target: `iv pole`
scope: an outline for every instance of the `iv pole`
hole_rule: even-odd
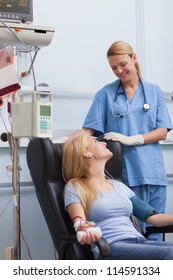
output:
[[[12,132],[8,138],[11,150],[12,150],[12,175],[13,195],[13,200],[14,230],[14,247],[12,247],[11,258],[15,260],[20,260],[21,258],[21,230],[20,209],[20,163],[19,156],[20,142],[20,138],[16,137],[13,137],[13,130]],[[13,52],[15,64],[17,70],[17,56],[16,47],[13,47]],[[29,70],[26,74],[25,76],[29,74],[30,74],[34,61],[38,52],[39,47],[37,51],[36,51]],[[18,93],[17,92],[13,95],[12,100],[15,103],[18,97]]]
[[[20,172],[19,165],[20,167],[19,158],[19,151],[20,143],[19,138],[14,138],[12,134],[11,134],[10,138],[11,137],[10,141],[12,148],[12,173],[13,173],[12,177],[13,191],[13,199],[14,219],[14,259],[16,260],[20,260],[21,258],[21,249],[20,230]],[[16,47],[14,47],[13,50],[16,68],[17,68],[17,58]],[[13,96],[13,103],[15,99],[17,94],[17,93]]]
[[[21,251],[20,232],[20,182],[19,177],[20,179],[19,160],[19,140],[18,138],[14,138],[12,139],[13,143],[13,187],[13,197],[14,217],[14,259],[16,260],[20,260],[21,258]]]

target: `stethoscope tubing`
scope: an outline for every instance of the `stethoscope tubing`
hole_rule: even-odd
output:
[[[128,100],[126,95],[125,92],[124,88],[120,80],[119,81],[119,82],[115,95],[113,102],[112,111],[112,115],[117,118],[120,118],[128,115],[129,113],[129,108],[130,110]],[[124,92],[125,100],[125,101],[127,105],[127,109],[126,113],[122,114],[117,114],[117,116],[114,112],[114,109],[116,101],[118,97],[118,92],[120,87],[122,87]],[[146,96],[143,83],[141,78],[139,77],[138,76],[142,89],[143,96],[144,100],[143,109],[144,112],[148,112],[148,111],[150,108],[151,107],[150,104],[147,103]]]

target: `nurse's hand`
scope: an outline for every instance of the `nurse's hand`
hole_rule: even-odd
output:
[[[113,132],[109,132],[104,135],[104,139],[109,140],[117,141],[125,145],[131,146],[136,145],[140,145],[144,144],[144,139],[142,135],[126,136],[122,134]]]

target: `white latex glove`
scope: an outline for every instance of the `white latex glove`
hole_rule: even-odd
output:
[[[69,139],[66,135],[65,137],[61,137],[57,139],[53,140],[53,143],[56,143],[54,144],[58,143],[62,143],[62,144],[69,140]]]
[[[130,146],[136,145],[140,145],[144,144],[144,139],[142,135],[126,136],[122,134],[118,133],[110,132],[111,133],[107,133],[104,135],[104,139],[109,140],[118,141],[123,144]]]

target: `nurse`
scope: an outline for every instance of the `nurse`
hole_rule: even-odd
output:
[[[164,94],[160,87],[143,80],[137,58],[131,46],[127,42],[117,41],[111,45],[107,52],[107,56],[108,62],[113,72],[118,79],[111,83],[106,85],[96,93],[93,102],[84,122],[83,129],[90,135],[105,134],[105,139],[110,139],[114,141],[120,141],[123,145],[123,159],[122,182],[126,184],[138,197],[142,199],[160,213],[165,213],[167,179],[165,171],[163,158],[159,141],[165,140],[168,131],[172,129],[172,126],[165,102]],[[75,132],[71,137],[76,135],[79,132]]]
[[[123,145],[123,162],[122,181],[132,189],[135,194],[161,213],[165,213],[166,197],[166,191],[167,179],[164,166],[163,158],[159,141],[165,139],[168,131],[172,129],[172,125],[170,119],[165,102],[164,94],[158,86],[142,80],[141,71],[135,54],[131,46],[127,42],[117,41],[111,45],[107,53],[108,62],[113,72],[118,79],[112,83],[105,86],[96,94],[91,107],[86,117],[83,128],[92,129],[93,132],[105,133],[105,139],[120,141]]]

